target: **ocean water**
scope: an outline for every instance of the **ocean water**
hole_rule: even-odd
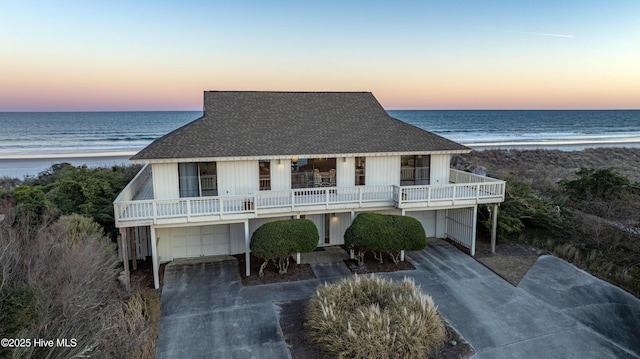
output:
[[[0,158],[12,158],[48,156],[69,154],[98,156],[102,154],[125,153],[137,152],[155,139],[201,116],[203,112],[183,112],[79,112],[31,113],[0,113]]]
[[[35,175],[63,159],[73,164],[102,165],[126,164],[128,158],[157,138],[201,116],[202,111],[179,111],[175,112],[134,112],[0,113],[0,176],[21,177],[25,175]],[[640,147],[640,110],[557,111],[491,110],[400,110],[388,112],[393,116],[406,122],[476,149],[497,148],[555,148],[575,150],[591,147]]]
[[[479,110],[457,111],[430,111],[388,111],[392,116],[414,125],[476,149],[497,148],[550,148],[576,150],[592,147],[640,147],[640,110]]]

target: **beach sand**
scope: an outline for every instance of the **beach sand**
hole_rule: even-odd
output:
[[[0,178],[5,176],[9,177],[22,179],[26,176],[36,176],[41,172],[51,168],[52,165],[60,163],[69,163],[75,166],[85,165],[89,167],[110,167],[116,165],[128,165],[132,163],[128,159],[136,153],[120,152],[115,153],[73,154],[39,155],[41,156],[10,156],[0,157]]]

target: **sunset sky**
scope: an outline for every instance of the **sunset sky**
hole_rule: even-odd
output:
[[[201,110],[204,90],[351,91],[372,91],[386,109],[640,109],[640,0],[493,1],[376,1],[372,0],[276,1],[24,1],[0,1],[0,111]]]

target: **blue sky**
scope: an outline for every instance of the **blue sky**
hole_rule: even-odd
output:
[[[249,1],[237,2],[191,1],[176,2],[162,1],[62,1],[0,1],[0,40],[4,46],[0,74],[0,111],[125,110],[168,110],[201,109],[203,90],[372,91],[387,109],[640,108],[640,2],[634,1],[383,1]]]

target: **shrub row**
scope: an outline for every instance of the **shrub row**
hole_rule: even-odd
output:
[[[399,252],[403,250],[408,250],[412,251],[424,249],[426,246],[426,233],[420,222],[416,219],[408,216],[390,215],[385,215],[373,213],[361,213],[356,217],[351,225],[346,231],[344,236],[345,244],[348,248],[354,250],[359,264],[363,264],[364,253],[371,250],[382,264],[382,253],[386,252],[390,254],[396,264],[397,263]]]
[[[290,219],[265,223],[254,232],[251,238],[250,249],[254,255],[265,260],[260,269],[259,274],[261,278],[264,274],[263,270],[271,259],[277,266],[280,274],[286,273],[289,265],[289,257],[294,254],[313,251],[316,248],[319,241],[319,233],[316,226],[311,220],[305,219]]]

